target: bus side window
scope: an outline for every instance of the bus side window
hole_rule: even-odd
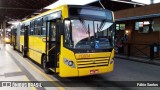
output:
[[[24,35],[24,25],[21,26],[20,34],[23,35]]]
[[[55,24],[57,23],[52,22],[51,25],[52,34],[51,32],[52,35],[50,36],[52,36],[51,41],[55,41],[56,39],[55,40],[56,36],[56,25]]]
[[[42,19],[40,17],[37,21],[37,35],[41,35],[41,25]]]
[[[34,35],[34,23],[33,21],[29,24],[31,24],[30,27],[31,25],[30,31],[30,35]]]
[[[46,22],[44,18],[42,20],[42,24],[41,35],[46,35]]]
[[[34,35],[38,35],[38,27],[37,20],[35,20],[34,23],[34,31],[35,29],[34,34]]]

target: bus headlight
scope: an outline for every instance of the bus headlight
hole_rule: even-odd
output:
[[[65,64],[73,68],[75,68],[75,65],[73,61],[65,58],[63,59]]]
[[[73,61],[69,61],[68,64],[69,66],[73,66],[74,65]]]
[[[9,41],[9,38],[5,38],[5,41]]]

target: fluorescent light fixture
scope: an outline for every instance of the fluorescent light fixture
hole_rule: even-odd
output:
[[[32,13],[35,14],[42,14],[40,13]]]
[[[21,22],[19,21],[10,21],[8,23],[13,25],[17,25]]]
[[[9,29],[8,27],[6,31],[11,31],[10,27]]]
[[[119,0],[110,0],[113,1],[124,3],[133,4],[140,5],[144,5],[144,3],[140,3],[136,1],[134,2],[127,1]],[[131,0],[133,1],[135,0]]]
[[[150,4],[150,0],[131,0],[133,1],[146,4]],[[160,1],[160,0],[154,0],[154,3],[159,3]]]
[[[142,3],[146,4],[150,4],[150,0],[133,0],[131,1]]]
[[[44,8],[45,9],[51,9],[59,6],[62,5],[66,4],[71,5],[85,5],[99,0],[60,0]]]

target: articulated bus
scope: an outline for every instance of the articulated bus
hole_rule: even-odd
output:
[[[52,72],[57,73],[62,77],[76,77],[99,74],[106,73],[113,71],[114,65],[114,59],[113,61],[114,53],[114,19],[112,11],[96,7],[87,6],[71,5],[63,5],[53,9],[26,20],[22,21],[16,28],[12,29],[12,41],[14,49],[18,49],[24,57],[28,57],[38,63],[42,65],[44,72],[49,73],[49,71],[54,71]]]

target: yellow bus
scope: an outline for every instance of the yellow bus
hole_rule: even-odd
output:
[[[20,42],[23,38],[22,37],[20,41],[20,39],[21,35],[20,37],[20,32],[21,28],[20,30],[21,24],[19,24],[17,25],[12,26],[11,31],[11,35],[10,39],[11,37],[11,42],[10,43],[13,47],[14,50],[19,50],[20,52]]]
[[[16,40],[15,48],[21,51],[24,57],[28,57],[38,63],[42,65],[44,72],[49,73],[49,71],[54,71],[52,72],[57,73],[62,77],[72,77],[92,75],[106,73],[113,71],[114,65],[114,59],[113,61],[114,53],[114,19],[112,11],[106,10],[101,8],[88,6],[70,5],[63,5],[53,9],[21,22],[19,29],[17,28],[16,32],[20,35],[16,34],[16,38],[20,37],[20,41]]]
[[[6,44],[10,44],[11,39],[10,38],[11,34],[10,36],[10,31],[6,31],[5,35],[5,39],[4,39]]]

